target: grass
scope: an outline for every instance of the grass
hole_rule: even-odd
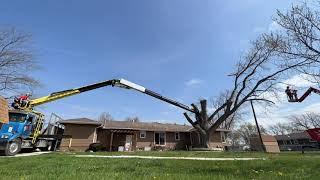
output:
[[[110,155],[139,155],[162,156],[181,156],[204,157],[264,157],[268,160],[238,161],[205,161],[183,160],[158,160],[136,159],[118,159],[96,158],[75,158],[72,154],[54,153],[37,156],[8,158],[6,157],[0,157],[0,171],[1,179],[317,179],[320,175],[319,167],[320,167],[320,153],[308,153],[304,154],[298,153],[291,153],[271,154],[257,153],[195,152],[178,152],[145,152],[123,153],[86,153],[87,154]]]

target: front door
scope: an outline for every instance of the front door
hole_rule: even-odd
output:
[[[126,135],[125,152],[126,151],[131,151],[132,149],[132,135]]]

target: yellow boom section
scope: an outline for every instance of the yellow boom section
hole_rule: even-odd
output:
[[[119,80],[106,80],[108,81],[104,81],[97,83],[85,86],[78,88],[71,89],[57,92],[51,94],[47,96],[42,97],[35,99],[32,100],[24,106],[19,106],[15,109],[26,110],[32,110],[33,108],[34,107],[43,104],[60,99],[78,94],[84,92],[107,86],[112,85],[113,85],[119,82]]]
[[[30,101],[30,106],[34,107],[35,106],[36,106],[53,101],[60,99],[77,94],[82,93],[77,89],[73,89],[75,90],[70,90],[65,92],[57,93],[52,94],[50,95],[35,99]]]

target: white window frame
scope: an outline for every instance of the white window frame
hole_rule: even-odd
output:
[[[175,141],[180,141],[180,132],[176,132],[174,133],[175,139]],[[178,134],[178,139],[176,135]]]
[[[154,145],[157,146],[166,146],[166,132],[158,131],[158,132],[154,132]],[[164,144],[163,145],[159,144],[156,144],[155,138],[155,134],[158,133],[163,133],[164,135]],[[159,137],[160,139],[160,134]],[[159,141],[160,143],[160,140]]]
[[[139,135],[140,139],[143,139],[147,137],[147,132],[145,131],[140,131],[140,137]],[[144,136],[141,135],[145,134],[144,135]]]

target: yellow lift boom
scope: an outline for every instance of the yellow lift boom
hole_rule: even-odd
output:
[[[22,106],[21,104],[17,104],[13,105],[14,108],[20,110],[28,111],[32,111],[34,107],[40,105],[53,101],[60,99],[78,94],[92,90],[107,86],[113,86],[128,89],[133,89],[153,97],[171,104],[181,108],[188,111],[195,113],[194,109],[193,109],[188,106],[168,98],[161,95],[153,91],[147,89],[142,86],[136,84],[131,82],[124,79],[112,79],[114,80],[109,80],[78,88],[70,89],[53,93],[47,96],[45,96],[35,99],[31,100],[26,104]]]

